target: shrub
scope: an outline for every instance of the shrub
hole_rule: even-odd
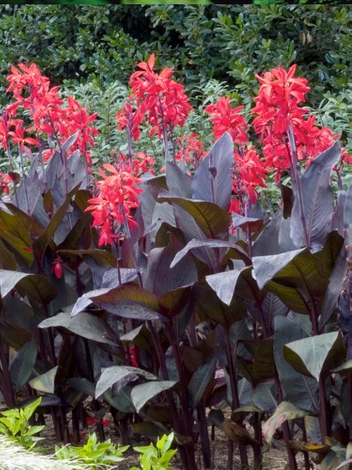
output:
[[[345,460],[350,426],[350,337],[349,333],[350,293],[344,282],[352,280],[350,255],[351,189],[345,190],[340,172],[351,160],[329,128],[320,127],[303,106],[309,87],[305,78],[297,77],[294,64],[288,71],[280,67],[257,77],[260,84],[251,127],[246,123],[244,106],[233,106],[228,96],[209,101],[204,111],[214,138],[210,150],[198,135],[185,133],[192,110],[184,87],[174,80],[168,67],[157,73],[154,54],[131,76],[128,100],[117,116],[119,129],[127,137],[126,153],[117,151],[98,171],[91,167],[90,154],[96,133],[93,123],[96,118],[70,97],[63,104],[58,91],[34,65],[14,67],[8,79],[14,99],[2,117],[2,142],[11,163],[17,154],[21,162],[21,176],[14,171],[1,175],[3,202],[0,208],[1,390],[8,405],[12,408],[19,398],[17,391],[29,386],[43,394],[38,413],[52,414],[58,441],[69,439],[67,413],[72,412],[72,433],[78,441],[80,423],[85,424],[87,414],[96,420],[99,440],[104,441],[103,415],[110,409],[125,445],[130,430],[154,440],[173,431],[184,469],[195,468],[194,442],[199,435],[204,466],[210,468],[209,425],[215,425],[229,439],[228,466],[233,467],[233,445],[238,445],[242,467],[248,466],[248,446],[253,449],[255,467],[260,467],[262,459],[262,431],[268,443],[281,436],[286,445],[289,467],[297,469],[296,452],[303,452],[307,469],[311,453],[325,466]],[[136,149],[143,129],[153,135],[163,151],[162,169],[149,154]],[[275,207],[261,208],[267,177],[278,186],[281,196]],[[331,171],[339,186],[337,202],[331,188]],[[10,347],[18,353],[10,366]]]

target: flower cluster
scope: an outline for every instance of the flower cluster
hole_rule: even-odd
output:
[[[99,172],[103,179],[97,182],[99,192],[98,196],[87,201],[91,204],[85,211],[92,211],[94,227],[100,227],[100,231],[99,246],[115,243],[113,242],[122,236],[123,228],[127,231],[138,224],[133,220],[131,209],[137,208],[139,205],[138,195],[144,191],[134,185],[141,183],[141,179],[133,175],[130,167],[116,169],[112,164],[104,164],[103,167],[111,175],[107,176],[99,167]]]
[[[153,69],[155,64],[155,56],[153,53],[147,62],[142,62],[138,64],[139,70],[132,74],[130,81],[131,91],[131,99],[136,101],[137,106],[143,116],[147,116],[148,122],[152,127],[150,133],[152,135],[157,132],[161,138],[164,132],[171,133],[177,125],[183,127],[189,112],[192,108],[188,101],[188,97],[184,92],[184,87],[180,84],[170,78],[173,72],[170,68],[163,69],[160,74],[156,73]]]
[[[133,138],[136,142],[140,137],[140,125],[143,120],[143,115],[140,109],[138,109],[130,104],[130,102],[127,102],[123,109],[119,112],[116,113],[118,124],[118,129],[122,130],[126,128],[128,137]]]
[[[251,203],[255,203],[257,196],[256,189],[259,187],[266,187],[265,182],[267,170],[254,148],[249,143],[246,131],[248,127],[243,115],[239,112],[243,110],[243,106],[239,106],[235,108],[231,108],[230,97],[222,97],[214,104],[209,106],[204,110],[211,115],[210,121],[213,123],[214,135],[216,139],[220,138],[226,131],[231,135],[235,145],[234,152],[233,191],[235,195],[236,199],[231,202],[230,211],[243,213],[246,202],[249,199]]]
[[[91,126],[92,122],[96,119],[97,113],[90,115],[73,97],[68,97],[66,107],[61,99],[59,93],[59,87],[50,87],[50,79],[42,75],[36,64],[27,65],[19,64],[18,68],[11,66],[12,73],[8,76],[9,85],[7,92],[12,91],[15,101],[7,107],[0,120],[0,138],[3,148],[7,147],[9,139],[14,143],[19,145],[22,152],[25,145],[39,146],[42,135],[47,136],[49,143],[49,149],[44,149],[44,160],[49,159],[53,151],[53,145],[55,141],[59,145],[72,135],[78,132],[78,136],[70,151],[80,150],[90,165],[91,161],[89,148],[94,146],[94,136],[98,133],[97,129]],[[19,108],[29,112],[33,122],[32,126],[26,128],[23,120],[16,117]],[[27,134],[34,132],[35,138]]]
[[[178,161],[183,160],[187,164],[191,164],[195,170],[203,159],[206,153],[204,149],[204,145],[202,143],[199,139],[197,133],[193,133],[188,136],[181,136],[176,143],[179,149],[174,158]]]
[[[316,117],[306,117],[309,110],[300,106],[305,100],[305,95],[310,89],[307,85],[307,80],[303,78],[295,78],[296,65],[293,65],[287,72],[281,67],[265,73],[263,77],[256,75],[261,85],[252,113],[257,115],[254,120],[253,124],[263,143],[263,152],[267,167],[277,169],[277,182],[282,171],[290,168],[292,157],[292,150],[289,145],[288,132],[291,127],[296,144],[298,161],[304,160],[308,164],[323,151],[330,147],[339,136],[333,134],[328,128],[316,126]],[[343,155],[348,159],[347,152]]]
[[[245,117],[238,113],[243,110],[244,106],[239,106],[233,109],[231,107],[229,97],[222,97],[214,104],[210,105],[205,108],[206,112],[211,115],[210,121],[213,123],[213,133],[216,139],[220,138],[227,131],[231,136],[235,144],[245,144],[249,141],[246,132],[248,128],[244,118]]]
[[[6,175],[2,172],[0,172],[0,197],[4,191],[8,196],[9,192],[9,183],[11,180],[10,176]]]

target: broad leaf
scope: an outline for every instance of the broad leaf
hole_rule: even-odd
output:
[[[275,385],[273,380],[256,385],[253,389],[250,396],[252,401],[255,406],[268,413],[273,413],[278,406]]]
[[[162,320],[163,318],[160,314],[141,304],[137,302],[129,301],[120,301],[116,303],[112,303],[96,302],[100,307],[113,314],[123,318],[130,319],[145,321],[158,320]]]
[[[192,198],[192,179],[185,173],[175,164],[170,162],[166,162],[166,180],[169,191],[179,196],[188,198]],[[195,199],[199,199],[196,196]]]
[[[335,262],[335,265],[333,269],[329,278],[329,283],[326,288],[321,308],[321,314],[319,320],[319,329],[322,329],[325,325],[330,319],[333,313],[337,303],[339,297],[341,293],[341,288],[346,271],[346,251],[343,246],[339,255]]]
[[[95,393],[96,398],[100,397],[103,393],[115,384],[131,374],[137,375],[143,377],[148,380],[157,380],[157,377],[141,369],[133,367],[125,366],[113,366],[105,369],[102,373],[97,383]]]
[[[262,256],[253,257],[253,262],[254,274],[260,289],[265,286],[267,290],[275,294],[289,307],[295,312],[309,314],[311,299],[320,299],[317,304],[318,312],[321,307],[322,299],[328,283],[328,278],[325,273],[325,266],[322,260],[312,254],[308,250],[302,249],[276,255]]]
[[[274,334],[274,355],[279,378],[282,386],[286,394],[287,399],[297,407],[306,411],[315,413],[319,413],[318,382],[314,379],[300,374],[284,359],[284,348],[285,344],[307,337],[307,334],[294,323],[287,318],[282,316],[276,316],[274,320],[275,329]]]
[[[84,338],[100,343],[116,346],[117,341],[115,333],[103,320],[98,317],[85,312],[80,312],[72,318],[70,312],[62,312],[41,322],[38,326],[40,328],[48,328],[52,327],[63,328]]]
[[[125,285],[113,289],[109,289],[109,291],[98,295],[94,295],[92,298],[92,301],[107,304],[116,304],[121,301],[129,301],[136,302],[145,306],[153,310],[158,311],[158,297],[151,292],[138,286],[132,285]]]
[[[157,296],[161,296],[172,290],[192,284],[197,280],[197,269],[191,256],[183,257],[182,261],[177,266],[172,265],[172,261],[181,250],[183,246],[179,240],[170,232],[169,237],[170,237],[168,246],[163,248],[155,248],[151,250],[148,256],[148,266],[144,274],[144,285],[147,290],[154,292]]]
[[[331,332],[303,339],[289,343],[284,346],[284,356],[286,360],[295,370],[304,375],[314,377],[318,382],[321,376],[323,378],[328,374],[330,370],[341,365],[345,358],[346,352],[342,336],[339,332]]]
[[[32,242],[27,228],[21,220],[11,214],[7,213],[2,209],[0,209],[0,238],[7,242],[6,248],[13,252],[17,259],[28,266],[31,266],[34,260],[34,256],[32,250]]]
[[[146,351],[151,351],[152,344],[152,338],[150,333],[145,323],[143,324],[120,337],[120,341],[123,343],[131,343],[139,347],[148,350]]]
[[[67,194],[64,202],[58,209],[50,220],[48,225],[45,229],[43,233],[36,239],[33,245],[33,250],[36,256],[39,260],[43,259],[45,251],[50,241],[53,237],[56,231],[66,215],[69,206],[80,185],[80,184]]]
[[[196,408],[204,396],[204,394],[211,380],[214,376],[217,359],[214,355],[211,355],[209,359],[202,365],[198,369],[192,376],[191,380],[188,386],[188,390],[191,400],[191,404],[193,408]]]
[[[241,228],[241,229],[245,231],[249,229],[251,233],[252,232],[257,232],[261,228],[263,224],[263,220],[259,218],[257,218],[245,217],[241,215],[234,212],[233,212],[231,216],[232,218],[232,225],[233,229]]]
[[[15,271],[0,270],[0,293],[3,298],[16,286],[20,293],[26,294],[31,298],[41,303],[48,303],[55,298],[57,293],[56,290],[46,277],[39,275],[23,273]]]
[[[197,169],[194,175],[192,183],[192,198],[196,200],[201,200],[215,203],[220,207],[226,210],[229,208],[233,182],[231,173],[234,165],[233,146],[233,141],[229,133],[225,132],[215,143]]]
[[[99,249],[79,250],[71,250],[65,249],[58,252],[68,256],[79,256],[84,259],[91,258],[97,263],[101,265],[112,267],[116,267],[116,258],[108,251]]]
[[[195,250],[195,255],[197,249],[204,247],[215,249],[233,249],[233,256],[237,255],[239,259],[243,260],[247,264],[251,264],[250,259],[245,251],[239,246],[229,242],[221,240],[207,239],[192,239],[184,248],[178,251],[172,262],[170,267],[173,267],[182,260],[185,255],[190,251]]]
[[[263,427],[263,434],[266,440],[270,443],[275,432],[283,423],[289,420],[295,419],[302,418],[308,413],[296,407],[291,403],[286,401],[282,401],[279,405],[272,416],[266,421]]]
[[[340,161],[341,151],[340,145],[337,140],[333,145],[312,161],[308,168],[300,178],[301,182],[301,195],[303,202],[303,209],[310,247],[314,249],[318,249],[324,244],[330,228],[330,225],[334,210],[334,197],[329,182],[331,170]],[[290,235],[296,246],[300,247],[305,246],[305,239],[299,207],[299,196],[295,194],[291,218],[291,226]]]
[[[41,375],[33,379],[29,382],[30,386],[36,390],[41,392],[53,394],[55,390],[55,379],[58,368],[58,366],[56,366],[44,374]]]
[[[230,224],[230,216],[226,211],[215,204],[210,202],[201,201],[182,198],[166,191],[162,190],[159,195],[158,202],[168,202],[171,204],[179,206],[192,216],[204,235],[208,238],[223,238],[228,232]]]
[[[178,383],[174,381],[154,381],[148,382],[134,387],[131,392],[131,398],[134,405],[138,414],[140,411],[147,402],[155,397],[160,393],[164,391],[169,390],[175,386]]]
[[[24,345],[17,354],[15,358],[12,362],[10,368],[10,374],[11,380],[14,390],[18,391],[22,386],[26,384],[30,377],[32,373],[35,363],[37,355],[37,346],[36,341],[33,339],[24,344]]]
[[[193,292],[197,303],[201,313],[215,322],[220,324],[226,328],[228,328],[234,323],[245,317],[246,311],[246,306],[244,301],[235,297],[232,300],[231,304],[227,305],[221,301],[212,288],[204,281],[198,282],[193,286]]]

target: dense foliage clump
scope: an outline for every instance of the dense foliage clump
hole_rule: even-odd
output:
[[[193,107],[186,90],[169,67],[159,67],[153,53],[132,74],[121,106],[114,117],[116,131],[126,142],[124,148],[114,148],[103,164],[91,158],[99,131],[99,118],[71,96],[64,93],[34,64],[13,65],[6,84],[9,99],[0,116],[0,139],[7,169],[0,173],[0,389],[8,407],[26,406],[41,396],[37,414],[53,417],[57,441],[78,442],[89,417],[94,420],[100,442],[105,440],[104,416],[109,410],[123,445],[129,445],[130,430],[154,440],[168,434],[154,445],[140,447],[142,465],[153,457],[156,468],[167,468],[174,451],[169,448],[174,437],[184,469],[196,469],[195,442],[199,439],[205,468],[211,468],[210,426],[216,426],[228,438],[228,466],[262,466],[264,439],[270,444],[281,438],[285,443],[290,470],[297,468],[297,453],[303,453],[306,470],[312,460],[331,470],[347,459],[352,426],[350,409],[352,401],[352,344],[350,308],[352,297],[351,222],[352,186],[346,188],[342,174],[347,171],[352,158],[339,142],[339,135],[321,124],[305,105],[311,84],[297,73],[297,66],[280,66],[255,75],[259,83],[253,106],[235,105],[229,96],[212,96],[204,108]],[[119,453],[109,442],[101,445],[92,436],[85,449],[70,448],[77,457],[89,448],[101,459],[105,446]],[[191,129],[198,113],[208,131],[205,137]],[[274,205],[264,196],[269,183],[277,188],[279,196]],[[142,146],[148,139],[158,150],[157,155]],[[16,411],[13,423],[4,420],[15,429],[22,414]],[[240,462],[234,463],[234,445],[238,446]]]

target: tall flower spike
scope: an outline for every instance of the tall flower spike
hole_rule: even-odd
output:
[[[107,176],[100,168],[99,172],[103,179],[97,182],[99,193],[97,197],[93,198],[88,201],[91,205],[85,211],[92,211],[93,220],[93,226],[100,227],[100,231],[99,246],[113,243],[115,239],[119,238],[118,229],[122,229],[127,219],[128,227],[124,227],[127,230],[138,225],[134,220],[131,214],[131,209],[137,208],[139,205],[138,195],[144,191],[135,186],[143,181],[139,178],[134,176],[129,172],[122,169],[117,169],[110,164],[104,164],[103,167],[110,175]]]

